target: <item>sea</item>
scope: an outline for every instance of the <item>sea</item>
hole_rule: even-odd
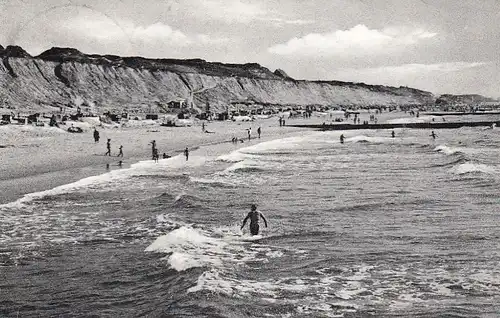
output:
[[[199,148],[191,153],[188,161],[181,155],[158,161],[143,161],[41,192],[28,194],[17,200],[0,206],[0,317],[413,317],[497,317],[500,313],[500,129],[476,127],[434,131],[437,136],[434,140],[428,130],[397,128],[393,139],[390,130],[318,131],[304,130],[279,139],[258,139],[238,144],[226,143]],[[268,228],[261,222],[261,235],[253,238],[240,227],[252,204],[268,219]],[[345,134],[345,143],[339,143],[340,134]]]

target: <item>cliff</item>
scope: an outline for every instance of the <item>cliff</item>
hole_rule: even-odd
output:
[[[270,105],[354,105],[360,106],[379,105],[419,105],[433,103],[435,98],[431,93],[406,87],[394,87],[335,81],[309,81],[292,79],[282,70],[272,71],[255,63],[241,64],[229,64],[209,62],[199,59],[149,59],[141,57],[123,57],[112,55],[85,54],[75,49],[67,48],[52,48],[35,57],[31,56],[20,47],[10,46],[0,49],[1,62],[0,66],[0,106],[5,110],[47,111],[58,110],[62,106],[70,107],[87,106],[94,112],[108,111],[165,110],[169,101],[187,100],[188,105],[192,99],[195,110],[203,111],[208,102],[212,111],[223,111],[232,104],[271,106]]]

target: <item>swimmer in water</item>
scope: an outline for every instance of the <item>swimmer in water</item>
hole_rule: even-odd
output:
[[[259,233],[259,218],[260,216],[263,220],[266,228],[267,228],[267,221],[263,214],[261,212],[257,211],[257,207],[254,203],[253,205],[252,203],[251,210],[245,218],[242,225],[240,229],[243,230],[244,227],[248,219],[250,219],[250,229],[251,235],[258,235]]]

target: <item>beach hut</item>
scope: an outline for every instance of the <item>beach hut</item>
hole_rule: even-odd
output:
[[[186,100],[181,98],[177,98],[173,100],[172,100],[167,103],[168,107],[174,109],[181,109],[186,107]]]

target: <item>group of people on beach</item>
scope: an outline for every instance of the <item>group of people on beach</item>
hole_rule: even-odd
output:
[[[159,159],[159,154],[158,150],[156,146],[156,140],[152,140],[154,141],[150,142],[152,153],[152,160],[156,162],[157,163]],[[108,138],[106,144],[106,151],[104,155],[107,156],[111,156],[111,140],[112,139]],[[94,128],[93,135],[95,144],[96,143],[98,143],[100,139],[100,132],[96,129],[98,128]],[[123,149],[123,145],[120,145],[118,149],[118,153],[115,157],[122,157],[124,156]],[[189,158],[189,149],[190,148],[186,147],[183,152],[186,159],[187,162]],[[170,158],[172,157],[170,156],[165,153],[164,152],[162,156],[164,160],[165,159]],[[122,166],[123,162],[121,160],[118,165]],[[107,164],[108,169],[109,168],[109,164]]]
[[[159,152],[156,144],[156,140],[152,140],[149,144],[151,145],[151,150],[152,160],[158,163],[159,157]],[[112,139],[108,138],[106,144],[106,149],[105,156],[111,156],[111,140]],[[100,132],[94,127],[93,135],[95,143],[98,143],[100,139]],[[117,157],[124,157],[123,150],[123,145],[119,145]],[[247,133],[248,140],[252,140],[252,127],[246,129]],[[189,149],[190,148],[186,147],[183,152],[187,162],[189,159]],[[232,143],[243,142],[243,139],[235,137],[232,138]],[[213,133],[206,130],[205,123],[202,123],[202,132],[209,133]],[[262,132],[260,125],[257,129],[257,133],[259,140]],[[165,159],[172,157],[163,152],[162,158]],[[282,123],[282,119],[280,116],[280,126]],[[120,167],[122,163],[120,160]],[[283,123],[284,125],[284,118]]]
[[[244,142],[243,138],[233,137],[231,140],[232,143],[235,144],[242,143]],[[252,139],[252,129],[251,127],[246,129],[247,133],[247,137],[249,141]],[[261,133],[262,131],[260,125],[257,129],[257,138],[260,139],[261,137]]]
[[[156,146],[156,140],[153,140],[150,144],[152,147],[152,160],[158,163],[159,157],[159,152]],[[183,152],[186,159],[187,162],[189,158],[189,151],[188,147],[186,147]],[[165,151],[162,156],[163,159],[167,159],[172,157],[171,156],[166,154]]]
[[[105,156],[111,156],[111,140],[112,139],[108,138],[106,143],[106,147],[107,151],[106,150]],[[99,131],[95,128],[94,129],[93,135],[94,139],[94,143],[98,143],[100,139],[100,135]],[[118,149],[118,154],[115,156],[119,157],[123,157],[123,145],[120,145]]]

